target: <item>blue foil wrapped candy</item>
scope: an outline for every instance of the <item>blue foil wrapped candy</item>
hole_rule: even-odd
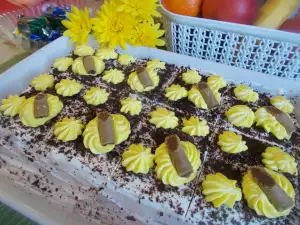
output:
[[[23,43],[24,48],[28,49],[28,48],[32,50],[37,49],[54,40],[62,36],[65,29],[61,22],[62,20],[66,19],[66,12],[70,11],[70,7],[64,7],[62,8],[51,5],[47,5],[43,10],[43,15],[39,17],[27,17],[21,14],[18,18],[17,28],[15,34],[17,36],[21,38]]]

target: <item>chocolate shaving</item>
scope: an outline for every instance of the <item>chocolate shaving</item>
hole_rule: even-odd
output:
[[[207,84],[208,83],[202,82],[201,81],[198,85],[199,90],[207,105],[209,109],[211,109],[219,105],[219,103],[216,98],[214,94]]]
[[[265,106],[264,108],[273,116],[274,116],[279,123],[286,129],[287,133],[291,134],[292,133],[296,131],[296,128],[293,122],[289,116],[287,114],[280,110],[275,107],[271,106]]]
[[[260,187],[267,197],[270,203],[274,206],[277,211],[281,212],[291,208],[294,206],[294,202],[292,198],[288,196],[286,192],[279,186],[270,174],[265,171],[265,169],[261,168],[252,168],[251,170],[252,176],[255,181],[259,187]]]
[[[136,70],[137,75],[140,82],[143,86],[145,88],[152,86],[153,86],[153,83],[148,72],[147,71],[144,67],[137,67]]]
[[[49,115],[49,107],[47,99],[47,95],[44,93],[39,93],[39,94],[35,96],[34,103],[34,117],[37,118],[41,118],[48,117]]]
[[[95,74],[96,72],[96,70],[94,62],[93,56],[84,56],[83,59],[83,64],[85,69],[88,74]]]
[[[192,173],[193,173],[193,169],[190,162],[187,157],[184,150],[181,145],[179,137],[176,135],[170,135],[172,136],[168,136],[165,140],[165,142],[168,148],[170,157],[173,165],[175,167],[177,174],[181,177],[189,178]]]
[[[108,112],[101,112],[97,114],[98,120],[98,131],[100,139],[101,145],[106,146],[104,145],[111,144],[115,144],[115,138],[113,126],[113,120],[111,114]]]

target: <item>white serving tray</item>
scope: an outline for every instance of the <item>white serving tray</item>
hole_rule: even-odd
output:
[[[135,48],[129,47],[126,51],[120,50],[121,53],[125,52],[132,55],[137,58],[152,58],[180,65],[190,66],[191,68],[200,69],[203,71],[216,73],[223,76],[228,81],[234,81],[238,83],[246,82],[251,84],[256,87],[273,93],[280,92],[284,92],[288,97],[295,96],[300,94],[300,82],[288,80],[282,78],[264,74],[224,65],[191,57],[160,50],[142,47]],[[82,221],[81,217],[67,215],[53,205],[48,203],[42,196],[30,192],[26,189],[23,189],[16,185],[10,180],[6,179],[0,172],[0,201],[15,209],[24,215],[41,224],[51,225],[56,224],[72,225],[91,224],[87,221]],[[19,94],[28,86],[33,77],[41,73],[48,72],[55,59],[65,56],[74,49],[74,46],[68,44],[68,39],[63,36],[33,54],[2,74],[0,77],[0,99],[6,97],[10,94]],[[89,44],[96,48],[97,44],[92,40]]]

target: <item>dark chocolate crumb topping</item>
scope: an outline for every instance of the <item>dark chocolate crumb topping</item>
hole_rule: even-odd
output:
[[[189,141],[196,145],[201,154],[202,163],[204,158],[204,153],[208,151],[208,158],[203,167],[201,178],[201,183],[207,174],[221,172],[230,179],[238,180],[237,185],[241,188],[242,176],[252,166],[262,166],[262,154],[268,146],[277,146],[296,158],[297,163],[300,159],[300,129],[292,135],[291,140],[280,141],[260,128],[254,126],[250,128],[237,128],[228,123],[225,116],[225,111],[236,104],[246,104],[254,111],[260,107],[270,105],[270,94],[259,92],[259,100],[255,103],[245,103],[236,99],[233,93],[235,85],[231,84],[220,90],[222,97],[222,104],[209,112],[195,107],[187,98],[174,102],[168,100],[165,96],[165,89],[172,84],[179,84],[189,90],[192,86],[184,83],[181,78],[181,74],[191,68],[167,64],[165,69],[158,72],[160,79],[159,86],[153,91],[142,93],[138,93],[130,89],[126,79],[137,66],[146,66],[147,59],[137,61],[128,66],[121,66],[117,60],[105,60],[106,70],[114,68],[122,70],[125,75],[125,81],[116,85],[107,83],[101,80],[101,76],[76,76],[70,68],[65,72],[60,72],[56,69],[52,68],[49,73],[55,75],[55,84],[64,79],[75,79],[84,85],[84,89],[76,95],[71,97],[63,97],[58,95],[54,89],[47,89],[44,93],[58,96],[64,105],[62,112],[55,118],[44,125],[37,128],[24,127],[17,116],[11,118],[0,115],[0,145],[9,145],[11,151],[18,140],[27,146],[23,151],[30,163],[34,163],[42,157],[47,158],[49,154],[63,154],[69,161],[77,160],[82,163],[81,169],[88,167],[93,172],[89,175],[95,178],[95,173],[111,179],[119,190],[126,189],[138,195],[137,199],[138,203],[160,204],[182,217],[186,214],[188,204],[191,199],[194,186],[198,185],[195,198],[188,213],[187,222],[197,224],[242,224],[249,223],[272,224],[298,224],[300,216],[299,183],[299,178],[288,174],[283,174],[291,181],[296,192],[296,206],[289,216],[272,220],[261,217],[248,207],[245,200],[236,203],[232,210],[222,205],[219,209],[213,208],[211,203],[206,202],[201,192],[201,185],[197,184],[195,180],[179,188],[165,185],[157,178],[153,168],[148,174],[135,174],[127,171],[121,164],[122,154],[130,144],[139,143],[151,148],[153,154],[158,146],[163,143],[167,136],[175,134],[183,141]],[[122,143],[109,153],[100,155],[94,155],[83,145],[83,137],[79,136],[75,141],[64,143],[56,139],[53,132],[53,125],[65,117],[74,117],[81,120],[85,125],[96,116],[97,110],[104,110],[115,114],[120,113],[120,100],[131,94],[136,95],[138,99],[142,101],[143,108],[141,113],[137,116],[132,116],[125,114],[131,125],[131,134],[128,140]],[[219,134],[229,129],[241,134],[248,147],[248,151],[237,154],[228,154],[220,150],[217,144]],[[149,123],[149,113],[157,107],[164,107],[174,112],[179,119],[179,126],[174,129],[160,129]],[[205,137],[193,137],[181,131],[182,119],[196,116],[207,121],[210,128],[210,134]],[[94,106],[86,104],[83,98],[84,92],[94,86],[98,86],[110,93],[109,99],[104,105]],[[63,198],[60,194],[60,188],[45,181],[41,184],[42,178],[29,176],[23,170],[22,175],[32,186],[50,194]],[[82,211],[84,207],[80,202],[80,195],[75,191],[83,192],[71,190],[78,211]],[[33,87],[29,87],[20,95],[29,98],[39,93]],[[100,217],[101,209],[88,211],[88,217]],[[210,74],[199,71],[202,77],[202,81],[206,81]],[[105,186],[89,191],[96,193],[105,191]],[[2,136],[1,129],[10,131],[11,135]],[[6,167],[6,161],[0,158],[0,168]],[[134,216],[127,216],[126,220],[133,222],[137,220]],[[162,218],[165,214],[160,211],[157,215]],[[73,53],[71,58],[77,58]],[[16,175],[15,171],[10,171]]]

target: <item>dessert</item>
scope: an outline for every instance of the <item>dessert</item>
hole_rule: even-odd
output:
[[[240,188],[236,187],[236,185],[237,181],[233,180],[229,180],[227,177],[220,173],[215,173],[217,174],[211,174],[207,175],[205,179],[202,183],[203,190],[202,193],[206,196],[205,200],[213,203],[214,207],[219,207],[223,204],[227,205],[229,208],[233,208],[234,205],[236,201],[240,201],[242,198],[242,193]]]
[[[276,116],[266,110],[271,104],[271,96],[251,87],[247,91],[251,89],[256,93],[255,98],[241,98],[236,92],[237,84],[226,83],[225,79],[217,75],[195,70],[154,60],[136,59],[129,55],[119,55],[113,50],[108,49],[92,50],[81,45],[75,53],[56,61],[48,74],[54,78],[54,84],[36,88],[38,82],[34,82],[21,95],[9,96],[2,100],[0,122],[1,145],[11,149],[0,155],[1,166],[9,168],[6,164],[12,163],[19,171],[23,170],[30,184],[35,184],[35,176],[29,172],[33,170],[38,173],[37,165],[43,165],[46,171],[56,171],[77,178],[68,180],[73,188],[88,186],[118,202],[124,198],[128,203],[121,202],[128,208],[132,207],[134,212],[145,209],[148,223],[177,224],[185,223],[190,224],[237,224],[245,222],[265,224],[275,222],[279,224],[298,223],[300,211],[296,206],[300,203],[297,163],[300,159],[300,131],[290,106],[280,108],[295,125],[296,130],[290,133]],[[286,194],[287,204],[282,211],[274,201],[269,199],[251,173],[253,168],[263,168],[275,180],[271,187],[281,188]],[[70,189],[70,195],[81,210],[86,206],[71,193],[75,190]],[[254,204],[250,199],[258,194],[262,196],[260,200],[264,206]],[[31,169],[26,170],[17,163],[20,159],[30,163]],[[55,183],[46,190],[36,185],[31,185],[45,196]],[[39,98],[43,110],[35,114],[35,105]],[[95,209],[92,214],[86,213],[88,219],[101,210]],[[85,63],[94,62],[94,65],[84,65],[84,57],[89,57]],[[193,199],[193,188],[197,186],[196,193]],[[22,148],[17,148],[17,144],[22,144]],[[50,176],[49,172],[43,176]]]
[[[151,152],[151,148],[144,147],[142,144],[133,144],[129,146],[129,148],[122,155],[122,166],[126,167],[126,171],[132,171],[137,174],[138,173],[142,173],[147,174],[149,171],[149,169],[153,168],[154,164],[154,156]]]

